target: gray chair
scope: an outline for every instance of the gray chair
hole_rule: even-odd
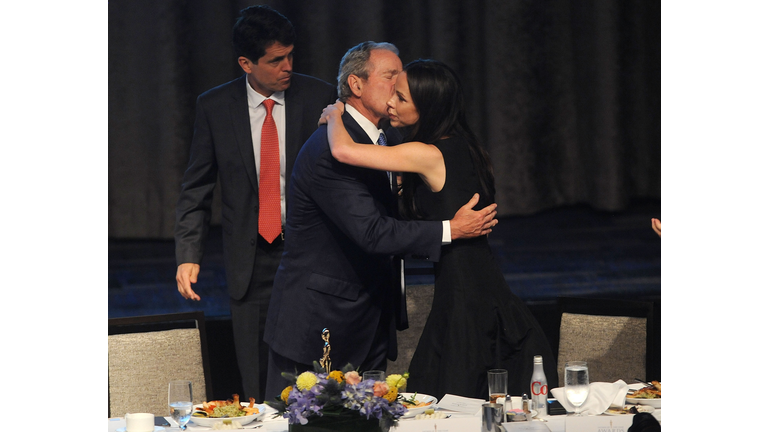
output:
[[[211,389],[204,312],[191,312],[160,315],[109,319],[108,359],[109,363],[109,417],[122,417],[127,413],[144,412],[162,416],[169,415],[167,395],[169,381],[179,379],[191,380],[193,384],[193,403],[200,403],[211,399]]]
[[[427,285],[408,285],[406,291],[406,298],[408,314],[409,328],[403,331],[397,332],[398,350],[398,358],[394,362],[388,360],[386,374],[401,374],[407,371],[416,348],[424,328],[427,318],[430,312],[434,293],[434,285],[429,284]]]
[[[557,352],[559,382],[564,384],[563,376],[566,360],[582,360],[588,362],[590,382],[612,382],[621,379],[628,383],[634,383],[636,378],[645,380],[660,379],[660,353],[655,326],[655,308],[652,302],[586,298],[572,298],[562,297],[557,300],[560,316]]]

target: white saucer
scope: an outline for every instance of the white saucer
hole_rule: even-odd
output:
[[[158,426],[154,426],[154,428],[153,432],[160,432],[165,431],[165,428]],[[116,429],[116,432],[127,432],[126,429],[126,427],[123,427]]]

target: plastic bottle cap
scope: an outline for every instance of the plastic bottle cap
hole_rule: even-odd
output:
[[[534,364],[543,363],[542,358],[542,356],[535,356],[534,359]]]

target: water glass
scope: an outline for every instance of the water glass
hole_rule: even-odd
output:
[[[178,425],[181,430],[186,430],[186,425],[190,418],[193,410],[192,387],[192,382],[188,380],[176,380],[169,383],[168,394],[168,400],[171,416]]]
[[[498,398],[505,398],[507,394],[508,376],[507,370],[503,369],[492,369],[487,372],[488,376],[489,398],[489,403],[495,403]]]
[[[579,409],[585,402],[589,394],[589,375],[586,361],[567,361],[565,368],[565,394],[570,404],[575,407],[576,415],[579,415]]]
[[[363,380],[368,380],[381,381],[381,382],[385,381],[385,372],[380,370],[370,370],[372,371],[367,371],[363,373]]]

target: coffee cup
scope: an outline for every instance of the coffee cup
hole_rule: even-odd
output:
[[[126,423],[126,432],[154,432],[154,414],[148,413],[128,413],[125,415]]]

